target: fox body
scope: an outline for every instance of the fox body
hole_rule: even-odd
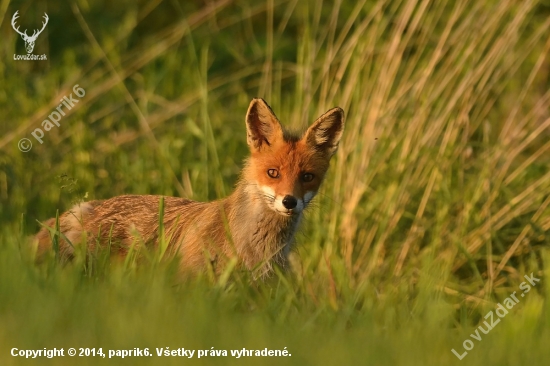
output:
[[[301,137],[285,131],[267,103],[261,99],[252,99],[246,117],[247,141],[251,154],[246,161],[240,178],[232,194],[223,199],[207,203],[172,197],[164,197],[164,229],[168,252],[180,255],[180,270],[196,272],[203,270],[211,264],[216,272],[220,272],[229,258],[235,258],[238,264],[250,270],[260,271],[259,275],[269,274],[274,263],[284,267],[287,263],[287,257],[303,212],[316,194],[328,169],[331,157],[336,150],[344,128],[344,114],[341,108],[333,108],[317,119]],[[138,240],[151,244],[159,244],[159,207],[161,196],[145,195],[124,195],[101,201],[92,201],[79,204],[59,217],[59,252],[62,257],[72,257],[75,244],[84,242],[91,251],[98,245],[104,246],[108,243],[118,243],[119,253],[124,254]],[[51,231],[44,227],[37,235],[39,252],[43,253],[52,246]],[[51,218],[45,225],[55,229],[56,220]]]

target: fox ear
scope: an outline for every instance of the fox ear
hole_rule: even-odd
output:
[[[283,139],[283,131],[279,121],[267,103],[263,99],[255,98],[250,103],[246,117],[247,138],[247,142],[251,149],[252,150],[259,150],[263,146],[270,146],[276,142]]]
[[[307,143],[331,155],[336,151],[344,128],[344,112],[341,108],[337,107],[328,111],[318,118],[306,132],[305,139]]]

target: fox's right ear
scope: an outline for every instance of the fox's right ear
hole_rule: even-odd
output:
[[[267,103],[262,98],[254,98],[250,103],[246,117],[247,138],[247,142],[251,150],[259,151],[264,146],[270,146],[283,139],[283,131],[279,121]]]

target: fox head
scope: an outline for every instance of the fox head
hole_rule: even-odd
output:
[[[246,117],[247,140],[251,153],[244,175],[245,180],[256,187],[270,209],[282,215],[287,216],[299,215],[315,196],[323,180],[331,158],[337,149],[344,127],[344,113],[342,109],[337,107],[330,110],[318,118],[307,130],[302,136],[297,136],[284,131],[279,121],[267,103],[262,99],[252,99]]]

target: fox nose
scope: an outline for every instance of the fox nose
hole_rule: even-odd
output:
[[[297,205],[297,200],[295,197],[288,195],[287,195],[283,198],[282,203],[286,209],[292,209],[296,207]]]

